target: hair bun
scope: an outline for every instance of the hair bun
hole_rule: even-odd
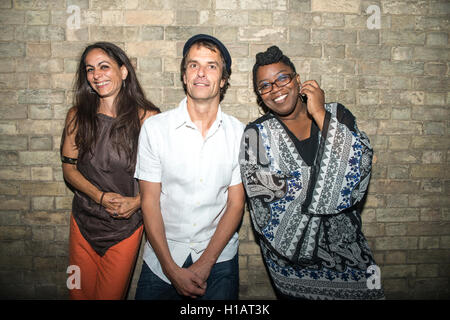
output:
[[[283,56],[283,52],[276,46],[272,46],[268,48],[266,52],[262,52],[257,54],[256,57],[256,63],[260,65],[264,65],[273,63],[275,61],[279,61],[281,60]]]

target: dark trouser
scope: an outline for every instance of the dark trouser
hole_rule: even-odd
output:
[[[239,291],[239,278],[238,255],[237,253],[233,259],[215,264],[211,270],[210,274],[207,281],[207,287],[205,295],[197,298],[194,300],[237,300]],[[175,300],[190,299],[189,297],[185,297],[178,294],[174,286],[164,281],[151,271],[145,262],[143,262],[142,269],[138,283],[135,298],[137,300]],[[189,255],[182,267],[187,268],[193,264],[191,255]]]

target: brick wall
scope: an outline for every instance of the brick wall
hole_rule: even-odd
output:
[[[445,0],[416,1],[358,0],[130,0],[1,0],[0,8],[0,298],[67,298],[66,282],[68,226],[72,195],[63,182],[58,152],[63,120],[71,102],[71,89],[78,58],[86,44],[100,40],[112,41],[124,48],[136,65],[140,80],[149,98],[164,110],[173,108],[184,95],[178,74],[183,42],[193,34],[202,32],[216,35],[227,45],[233,58],[233,71],[230,88],[223,103],[223,109],[246,123],[259,115],[251,88],[251,71],[255,54],[273,44],[280,46],[293,60],[302,79],[316,79],[325,91],[327,102],[340,101],[357,116],[359,127],[367,132],[375,149],[373,178],[363,216],[364,229],[381,269],[382,281],[388,298],[449,298],[450,259],[449,134],[449,25],[450,3]],[[242,298],[275,298],[246,214],[240,232],[240,293]],[[139,263],[130,296],[134,290]]]

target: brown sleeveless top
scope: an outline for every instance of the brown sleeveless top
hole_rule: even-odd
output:
[[[101,191],[118,193],[124,196],[136,196],[138,192],[138,184],[134,177],[134,167],[131,172],[126,170],[128,169],[127,161],[123,152],[119,155],[113,145],[109,135],[114,118],[108,116],[103,114],[97,114],[98,135],[98,139],[92,153],[86,152],[78,156],[77,167],[81,174]],[[104,207],[98,204],[85,194],[77,190],[73,190],[75,194],[72,207],[73,215],[82,235],[99,255],[103,256],[110,247],[129,237],[138,228],[142,225],[142,214],[140,209],[136,212],[128,219],[115,219],[106,211]]]

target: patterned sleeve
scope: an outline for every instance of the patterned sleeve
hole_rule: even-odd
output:
[[[267,214],[257,215],[251,214],[257,232],[261,232],[261,230],[267,223],[268,209],[263,203],[270,202],[274,197],[273,193],[274,191],[267,187],[267,181],[272,181],[271,185],[276,189],[276,185],[272,178],[269,168],[269,161],[260,137],[259,132],[255,125],[248,125],[244,131],[241,142],[239,157],[239,162],[242,180],[247,196],[249,208],[250,212],[254,213],[256,211],[261,212],[265,210]]]
[[[315,165],[316,172],[313,176],[314,184],[314,189],[308,211],[313,214],[335,214],[352,207],[362,200],[367,190],[371,174],[373,150],[366,134],[358,129],[354,116],[341,104],[334,103],[325,105],[328,113],[324,126]]]

